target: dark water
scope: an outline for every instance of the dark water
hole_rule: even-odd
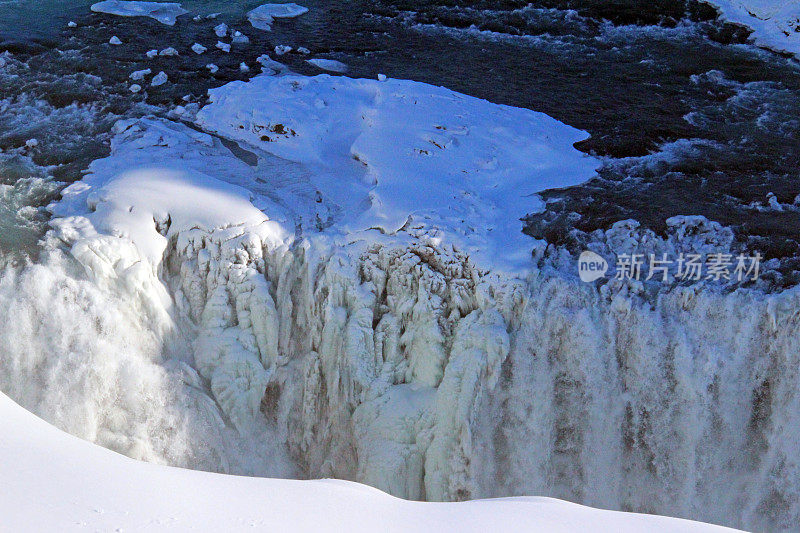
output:
[[[352,67],[347,75],[373,77],[379,73],[436,84],[496,102],[539,110],[593,135],[578,148],[605,158],[600,178],[581,186],[544,194],[551,201],[547,212],[529,217],[524,229],[534,237],[578,249],[589,239],[589,232],[631,217],[660,233],[670,216],[700,214],[734,228],[741,246],[779,260],[771,274],[777,286],[800,282],[800,220],[793,204],[800,191],[800,70],[796,61],[746,44],[748,31],[718,22],[714,10],[698,2],[569,0],[517,1],[422,0],[322,2],[304,2],[312,11],[296,19],[277,21],[271,33],[252,29],[243,14],[259,2],[183,2],[192,13],[170,28],[147,18],[132,19],[89,13],[88,3],[74,2],[67,8],[45,1],[18,11],[0,3],[0,9],[17,14],[0,23],[1,46],[15,54],[0,76],[0,92],[12,105],[0,110],[0,147],[37,171],[61,181],[76,180],[87,163],[107,150],[109,126],[120,116],[165,112],[170,106],[203,101],[206,89],[249,76],[238,69],[243,60],[257,73],[255,58],[281,44],[308,47],[314,56],[341,60]],[[168,73],[171,83],[135,96],[128,91],[130,71],[145,68]],[[213,26],[223,21],[247,34],[252,40],[227,54],[215,49]],[[308,56],[293,52],[277,58],[299,73],[314,74],[320,72],[303,62]],[[179,57],[144,58],[145,51],[172,46],[182,51]],[[764,209],[770,191],[785,206],[782,211]],[[222,11],[217,19],[193,22],[192,15]],[[195,41],[210,49],[200,57],[187,50]],[[19,175],[5,169],[2,182],[14,182]],[[123,39],[125,46],[108,46],[111,34]],[[211,61],[221,68],[214,76],[204,68]],[[25,140],[36,137],[39,147],[23,148]],[[76,30],[64,27],[67,19],[80,23]]]

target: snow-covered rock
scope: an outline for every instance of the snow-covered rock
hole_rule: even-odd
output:
[[[152,18],[166,25],[174,25],[178,16],[189,12],[184,10],[179,3],[172,3],[126,0],[106,0],[90,6],[92,11],[102,13],[128,17],[143,16]]]
[[[257,147],[277,156],[313,167],[316,185],[323,194],[336,198],[346,216],[340,223],[350,231],[377,228],[390,235],[405,227],[436,227],[446,245],[455,245],[475,259],[484,258],[494,269],[517,266],[524,272],[530,265],[530,240],[519,231],[519,219],[542,205],[534,193],[549,187],[565,187],[593,177],[597,161],[574,150],[564,150],[587,135],[568,127],[539,112],[496,105],[445,89],[402,80],[358,80],[322,75],[308,78],[298,76],[258,77],[247,83],[232,83],[209,93],[214,104],[204,109],[197,120],[207,129]]]

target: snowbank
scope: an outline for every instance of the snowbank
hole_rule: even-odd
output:
[[[600,531],[721,531],[725,529],[686,521],[651,516],[602,511],[547,498],[525,498],[455,504],[426,504],[403,501],[362,485],[340,481],[298,481],[216,475],[137,462],[58,431],[0,394],[0,420],[4,421],[0,447],[0,477],[8,489],[0,501],[3,528],[19,531],[186,531],[190,530],[243,531],[253,529],[295,531],[363,531],[392,530],[485,531],[491,528],[533,531],[570,531],[589,529]]]
[[[708,3],[717,7],[725,19],[731,22],[745,25],[752,29],[756,44],[778,51],[785,52],[796,55],[800,52],[800,4],[794,0],[704,0]]]
[[[254,9],[247,13],[248,19],[254,28],[270,31],[275,18],[295,18],[308,12],[308,8],[294,3],[287,3],[285,4],[265,4]]]

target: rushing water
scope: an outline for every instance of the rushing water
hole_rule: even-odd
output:
[[[9,317],[0,328],[0,388],[29,408],[71,432],[136,457],[198,468],[263,475],[298,475],[297,469],[277,451],[282,437],[271,426],[240,436],[227,425],[191,364],[191,328],[153,332],[137,301],[83,279],[66,253],[38,246],[48,224],[45,206],[94,159],[107,154],[111,125],[119,118],[152,114],[167,116],[174,105],[203,102],[206,89],[249,76],[238,68],[242,61],[258,71],[255,58],[279,44],[308,47],[314,56],[336,59],[351,66],[348,75],[374,77],[379,73],[437,84],[496,102],[536,109],[592,134],[580,147],[604,158],[599,178],[582,186],[547,193],[548,211],[530,217],[524,231],[575,251],[592,239],[589,233],[630,217],[661,234],[669,216],[699,214],[733,228],[739,245],[772,258],[767,277],[773,288],[797,284],[800,145],[800,72],[796,61],[746,44],[747,31],[720,23],[708,7],[695,2],[626,2],[624,7],[596,1],[324,1],[302,2],[312,10],[300,18],[276,22],[271,33],[253,30],[242,15],[260,1],[184,1],[191,13],[169,28],[149,19],[129,19],[89,13],[90,1],[0,1],[0,73],[0,267],[0,306]],[[777,375],[791,366],[791,331],[770,344],[761,334],[773,311],[757,297],[744,303],[760,318],[747,321],[728,307],[728,317],[701,306],[702,324],[716,330],[738,321],[746,341],[731,342],[683,323],[658,338],[662,317],[647,315],[627,330],[612,318],[579,314],[585,329],[572,325],[571,305],[547,304],[569,299],[562,290],[531,311],[549,359],[545,362],[518,347],[504,370],[510,374],[498,398],[509,426],[487,432],[504,434],[485,446],[503,448],[506,441],[540,443],[503,449],[477,496],[536,492],[612,507],[668,513],[734,524],[791,528],[799,503],[791,499],[800,486],[794,470],[798,450],[771,447],[769,441],[793,434],[784,427],[770,434],[768,403],[783,421],[796,419],[794,395],[775,400],[770,394],[789,394],[793,378]],[[701,355],[718,366],[689,370],[697,395],[631,384],[637,372],[659,374],[663,360],[674,366],[678,350],[690,351],[681,326],[702,346]],[[250,35],[251,42],[226,55],[214,49],[213,27],[222,21]],[[129,72],[145,68],[169,73],[170,84],[135,95],[129,91]],[[607,463],[585,457],[584,439],[611,439],[623,425],[628,433],[604,455]],[[681,454],[700,454],[712,478],[686,481],[687,463],[669,447],[682,442]],[[705,457],[722,423],[741,431],[726,440],[733,451]],[[725,515],[743,502],[722,486],[728,483],[757,493],[738,516]],[[606,384],[591,378],[589,365],[611,368],[614,358],[625,359]],[[302,74],[319,73],[294,51],[278,59]],[[698,435],[675,419],[688,414],[703,420],[710,434]],[[742,395],[742,404],[725,405],[716,388],[725,387],[726,372],[736,374],[726,398]],[[180,48],[181,56],[146,59],[146,50]],[[652,490],[673,491],[675,502],[647,501]],[[665,345],[649,351],[635,339],[644,332]],[[210,48],[203,57],[184,51],[196,41]],[[602,475],[612,476],[616,492],[603,495]],[[737,464],[744,457],[758,456],[766,467]],[[615,401],[619,391],[636,398],[625,406]],[[558,437],[536,429],[537,415]],[[663,306],[671,312],[680,307],[680,294]],[[595,417],[606,408],[614,412],[601,425]],[[783,477],[769,477],[763,468],[775,465]],[[775,193],[780,209],[768,206],[767,193]],[[217,18],[192,21],[192,16],[219,12]],[[204,66],[211,60],[221,68],[214,76]],[[108,46],[110,36],[117,35],[126,45]],[[723,352],[731,354],[730,369],[717,356]],[[759,442],[741,444],[748,435],[758,435]],[[596,305],[590,295],[579,304]],[[711,510],[716,498],[725,504]]]

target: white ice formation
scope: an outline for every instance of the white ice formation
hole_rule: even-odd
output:
[[[308,12],[308,8],[294,3],[286,3],[284,4],[264,4],[252,10],[248,13],[248,19],[254,28],[270,31],[275,18],[295,18]]]
[[[319,58],[307,59],[306,62],[320,69],[333,72],[343,73],[347,71],[348,67],[346,64],[336,60]]]
[[[106,0],[90,6],[92,11],[102,13],[128,17],[143,16],[152,18],[165,25],[174,25],[178,16],[188,13],[179,3],[171,3],[125,0]]]
[[[796,444],[800,439],[799,290],[768,296],[741,289],[725,296],[695,285],[659,292],[633,282],[610,282],[600,288],[532,264],[533,241],[521,234],[520,217],[541,207],[537,191],[579,183],[593,176],[598,162],[572,148],[587,135],[537,112],[492,104],[441,88],[400,80],[355,80],[342,77],[279,75],[238,82],[211,91],[211,102],[196,115],[197,130],[156,118],[118,122],[110,157],[94,162],[85,178],[67,188],[53,206],[49,248],[68,250],[86,281],[53,281],[39,289],[70,287],[74,309],[93,308],[90,288],[121,297],[120,313],[97,317],[98,335],[114,330],[117,318],[137,324],[136,334],[119,340],[137,360],[157,361],[161,352],[175,371],[131,372],[99,357],[119,379],[93,383],[101,392],[89,411],[96,429],[85,437],[134,456],[175,464],[210,464],[209,456],[194,460],[185,446],[170,446],[170,431],[209,439],[206,428],[234,427],[252,448],[267,447],[270,459],[285,450],[295,469],[310,477],[336,477],[363,482],[404,498],[446,501],[514,494],[544,494],[609,508],[669,514],[756,528],[789,527],[800,519]],[[67,379],[44,363],[32,361],[15,370],[2,389],[68,430],[74,417],[60,411],[59,396],[14,388],[29,373],[43,372],[39,382]],[[722,227],[685,217],[672,222],[674,247],[730,244]],[[219,471],[276,472],[277,465],[247,465],[218,445]],[[634,222],[615,226],[605,239],[614,250],[637,245]],[[183,385],[148,403],[138,397],[149,385],[177,380]],[[157,406],[192,404],[185,420]],[[6,355],[26,362],[37,349]],[[145,381],[131,389],[118,386],[125,379]],[[75,348],[101,354],[103,344]]]
[[[703,0],[709,4],[714,5],[728,21],[744,25],[752,29],[756,44],[775,50],[796,55],[800,53],[800,3],[794,0]]]

